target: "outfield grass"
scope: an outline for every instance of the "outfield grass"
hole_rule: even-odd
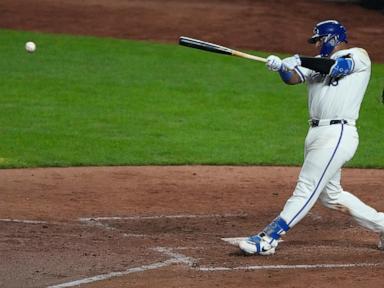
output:
[[[0,30],[0,118],[1,124],[0,167],[72,166],[79,165],[222,164],[301,165],[303,144],[307,129],[306,86],[285,86],[279,79],[279,75],[267,71],[263,64],[241,59],[208,53],[174,45],[85,37],[78,37]],[[360,131],[360,147],[350,166],[359,167],[384,167],[384,105],[379,102],[384,84],[384,64],[374,64],[370,85],[363,104],[359,123]],[[29,40],[37,42],[38,50],[33,55],[24,51],[24,43]]]

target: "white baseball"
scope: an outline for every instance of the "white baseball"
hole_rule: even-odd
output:
[[[31,53],[35,51],[36,49],[36,44],[34,42],[30,41],[26,43],[25,46],[26,51]]]

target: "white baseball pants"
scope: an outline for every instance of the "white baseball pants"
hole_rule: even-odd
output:
[[[348,213],[362,226],[376,232],[384,232],[384,213],[380,213],[371,207],[367,205],[350,193],[343,190],[340,183],[341,173],[341,167],[353,157],[358,145],[358,135],[356,127],[345,124],[337,124],[310,128],[305,141],[305,149],[304,162],[293,194],[287,201],[280,215],[292,229],[309,211],[319,198],[326,207]]]

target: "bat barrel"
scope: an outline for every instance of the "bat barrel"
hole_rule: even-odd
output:
[[[222,54],[228,55],[232,55],[253,60],[256,61],[264,62],[268,61],[265,58],[249,54],[231,49],[226,47],[211,43],[183,36],[182,35],[179,39],[179,43],[180,45],[193,48],[207,51]]]
[[[232,49],[231,49],[221,46],[211,43],[183,36],[179,38],[179,43],[180,45],[198,49],[207,51],[221,54],[232,55]]]

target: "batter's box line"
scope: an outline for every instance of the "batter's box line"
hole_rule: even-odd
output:
[[[196,259],[174,251],[174,248],[162,247],[156,247],[151,249],[158,252],[170,258],[169,259],[151,264],[130,268],[124,271],[107,273],[77,280],[47,287],[48,288],[61,288],[72,287],[99,281],[111,279],[112,278],[124,276],[129,274],[143,272],[150,270],[158,269],[169,266],[173,264],[182,264],[196,271],[205,272],[220,272],[244,270],[263,270],[286,269],[322,269],[345,268],[374,267],[383,266],[384,263],[366,263],[334,264],[313,264],[309,265],[305,264],[291,265],[261,265],[230,267],[215,267],[199,266],[199,265]]]
[[[151,249],[171,258],[164,261],[157,262],[150,264],[137,267],[130,268],[124,271],[116,272],[112,272],[104,274],[94,276],[73,281],[46,287],[49,288],[63,288],[72,287],[95,282],[123,276],[134,273],[142,272],[150,270],[159,269],[174,264],[184,264],[190,267],[195,266],[195,260],[182,254],[173,251],[173,249],[165,247],[156,247]]]
[[[100,221],[96,220],[87,220],[81,219],[80,222],[84,223],[87,225],[98,227],[105,230],[118,232],[119,234],[120,232],[123,237],[147,237],[148,235],[143,234],[127,233],[123,232],[116,228]]]
[[[167,215],[163,215],[141,216],[137,215],[131,216],[125,216],[95,217],[83,217],[78,219],[81,223],[85,223],[88,225],[95,226],[106,230],[119,232],[125,237],[148,237],[148,235],[143,234],[127,233],[123,233],[109,224],[102,222],[111,221],[133,221],[148,220],[171,219],[196,219],[211,218],[215,218],[244,217],[248,215],[243,213],[241,214],[234,214],[226,213],[224,214],[187,214]]]
[[[249,270],[270,270],[293,269],[321,269],[344,268],[350,268],[371,267],[375,267],[384,266],[384,263],[351,263],[347,264],[308,264],[286,265],[252,265],[248,266],[230,267],[199,267],[197,270],[204,272],[226,271]],[[261,256],[255,256],[258,257],[263,257]]]
[[[240,217],[244,217],[248,216],[248,214],[242,213],[233,214],[229,213],[224,213],[226,214],[187,214],[165,215],[155,215],[145,216],[141,215],[125,216],[121,216],[99,217],[84,217],[77,219],[82,222],[97,221],[105,221],[132,220],[149,220],[168,219],[199,218],[221,218]]]
[[[4,219],[5,218],[1,219],[0,218],[0,222],[8,222],[15,223],[32,224],[48,224],[48,222],[46,221],[33,220],[21,219],[14,219],[8,218]]]

